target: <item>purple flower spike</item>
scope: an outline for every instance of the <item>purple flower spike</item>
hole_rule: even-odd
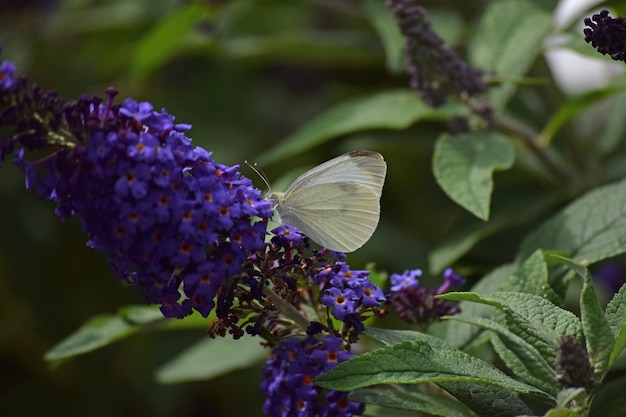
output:
[[[88,246],[105,251],[116,274],[128,282],[137,285],[149,302],[159,304],[166,317],[183,317],[195,310],[205,317],[213,310],[217,292],[230,278],[247,270],[247,261],[260,251],[264,251],[267,220],[273,215],[270,205],[252,185],[251,181],[240,174],[238,168],[215,163],[209,151],[196,147],[181,131],[187,127],[181,124],[175,129],[174,118],[164,110],[157,112],[150,103],[126,99],[121,106],[113,103],[117,90],[107,89],[108,100],[86,95],[75,101],[62,102],[55,94],[15,81],[15,67],[6,60],[0,68],[0,104],[12,111],[0,111],[0,126],[16,130],[10,138],[1,142],[2,156],[12,150],[16,164],[26,170],[27,188],[34,188],[40,197],[55,201],[57,215],[63,219],[73,215],[79,216],[88,235]],[[31,163],[25,159],[25,148],[48,151],[50,155]],[[225,312],[235,296],[223,290],[220,302]]]
[[[380,307],[386,300],[385,296],[381,289],[368,279],[369,271],[365,270],[351,270],[347,264],[343,262],[336,262],[336,264],[323,269],[314,277],[314,282],[325,288],[326,288],[321,298],[322,304],[331,308],[331,314],[337,319],[343,321],[347,324],[354,322],[355,318],[366,309]]]
[[[626,18],[622,17],[612,18],[607,10],[602,10],[599,14],[594,14],[591,18],[587,18],[583,21],[587,27],[584,29],[585,41],[591,44],[600,53],[604,55],[608,54],[612,59],[626,62]]]
[[[416,0],[387,0],[387,5],[391,10],[405,40],[404,50],[407,60],[407,66],[406,70],[411,79],[411,88],[419,92],[421,98],[428,104],[434,107],[442,106],[449,96],[457,96],[461,94],[474,95],[486,91],[487,87],[482,80],[483,72],[472,68],[453,51],[446,47],[443,41],[432,28],[425,11]]]
[[[399,317],[410,323],[425,326],[437,321],[443,316],[456,314],[460,312],[459,307],[451,304],[447,301],[434,297],[445,292],[451,287],[461,285],[465,282],[465,279],[456,274],[450,267],[444,273],[444,283],[436,291],[419,286],[416,276],[421,276],[421,270],[405,271],[403,275],[392,274],[390,278],[392,286],[389,298]]]
[[[327,336],[320,342],[313,338],[302,339],[292,338],[282,342],[274,349],[272,358],[267,361],[263,371],[265,378],[261,385],[262,390],[267,397],[263,407],[264,414],[271,417],[295,416],[302,417],[324,416],[345,417],[360,415],[364,412],[364,404],[348,400],[348,392],[328,391],[317,387],[312,383],[315,377],[331,369],[338,364],[354,356],[352,353],[342,349],[340,339],[335,336]]]

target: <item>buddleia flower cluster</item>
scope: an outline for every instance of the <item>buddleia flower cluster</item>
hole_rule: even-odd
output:
[[[363,404],[349,400],[347,392],[320,389],[313,384],[314,378],[331,369],[338,364],[355,355],[341,348],[341,340],[335,336],[327,336],[320,341],[312,337],[303,339],[299,338],[291,338],[282,342],[273,351],[263,370],[265,378],[261,386],[266,398],[263,408],[264,413],[269,416],[310,416],[333,417],[348,417],[362,414],[364,410]]]
[[[164,317],[182,318],[195,311],[205,317],[215,311],[215,318],[209,326],[209,335],[241,337],[245,333],[261,336],[273,352],[264,370],[263,390],[268,396],[263,410],[270,416],[351,416],[363,413],[363,405],[348,400],[347,393],[321,390],[312,383],[314,378],[354,355],[349,350],[364,330],[366,319],[385,316],[388,301],[385,292],[369,279],[370,271],[351,269],[344,253],[312,248],[308,238],[289,224],[267,231],[274,207],[236,167],[215,162],[210,151],[193,145],[186,133],[191,126],[174,122],[173,116],[149,103],[126,99],[116,103],[117,91],[109,87],[104,98],[86,94],[75,100],[66,100],[16,75],[16,67],[7,60],[0,65],[0,129],[0,163],[11,157],[26,173],[26,186],[42,198],[54,202],[56,215],[62,219],[77,215],[88,237],[88,247],[105,252],[115,274],[140,289],[149,303],[159,304]]]
[[[261,295],[251,299],[238,293],[239,304],[231,306],[231,311],[226,314],[221,313],[218,305],[218,316],[223,318],[214,321],[210,330],[211,334],[223,335],[227,332],[236,335],[243,334],[242,324],[237,321],[238,317],[247,317],[245,331],[251,334],[257,334],[262,330],[271,333],[272,337],[282,339],[294,336],[304,337],[322,334],[335,334],[350,342],[355,342],[365,327],[363,323],[367,318],[385,315],[386,297],[382,289],[369,280],[370,270],[353,270],[345,261],[345,254],[331,251],[327,249],[312,250],[308,238],[292,226],[282,225],[272,231],[273,236],[264,255],[257,258],[248,276],[260,278],[249,283],[253,287],[255,282],[265,281],[265,285],[257,291],[250,291]]]
[[[609,10],[603,10],[599,13],[594,15],[590,18],[585,18],[584,23],[587,27],[584,29],[585,41],[591,44],[600,53],[604,55],[609,55],[612,59],[626,62],[626,18],[622,17],[613,18],[609,16]]]
[[[421,286],[418,277],[422,275],[422,271],[418,269],[414,270],[408,270],[401,274],[392,274],[390,277],[391,288],[389,298],[390,303],[400,318],[409,323],[417,325],[421,328],[425,328],[432,323],[439,321],[442,317],[460,313],[460,308],[456,305],[452,305],[446,300],[436,298],[436,296],[444,293],[448,291],[453,287],[459,286],[465,283],[465,279],[458,275],[450,267],[444,271],[444,282],[440,287],[435,290]]]
[[[442,106],[449,98],[465,94],[471,96],[487,91],[487,85],[482,81],[483,72],[473,68],[459,57],[455,52],[447,47],[444,42],[434,30],[428,20],[425,9],[415,0],[386,0],[387,5],[391,11],[405,40],[404,50],[406,59],[406,70],[410,78],[411,88],[419,92],[420,96],[424,102],[434,107]]]
[[[217,335],[227,328],[240,335],[237,320],[245,313],[266,312],[281,298],[292,304],[317,304],[317,321],[327,321],[331,315],[358,333],[362,328],[361,321],[370,309],[380,307],[385,300],[384,293],[367,279],[368,271],[351,271],[342,254],[327,250],[315,251],[312,257],[303,254],[309,249],[308,240],[300,232],[287,225],[273,231],[271,241],[266,242],[268,220],[273,216],[272,205],[235,166],[225,166],[214,161],[210,152],[195,146],[185,134],[191,126],[174,122],[174,117],[163,110],[158,111],[149,103],[126,99],[120,104],[114,103],[118,91],[109,87],[105,100],[93,95],[85,95],[76,100],[64,101],[53,92],[29,85],[25,77],[16,77],[14,64],[4,61],[0,78],[2,90],[0,125],[11,130],[10,135],[1,141],[2,158],[12,154],[14,162],[25,170],[27,188],[32,189],[41,197],[55,202],[57,215],[63,220],[71,216],[80,217],[91,248],[104,251],[117,275],[140,288],[150,303],[157,303],[166,317],[183,317],[195,310],[205,317],[215,308],[221,321],[215,325]],[[257,320],[248,324],[257,328],[265,321],[256,314]],[[304,292],[300,286],[308,287],[307,300],[298,299]],[[31,161],[28,151],[36,151],[37,157]],[[332,306],[330,315],[325,311]]]
[[[85,95],[77,100],[63,101],[55,94],[35,86],[28,87],[25,78],[15,79],[15,67],[6,61],[2,65],[2,107],[0,126],[13,128],[12,136],[2,139],[2,156],[12,153],[15,163],[26,171],[27,185],[41,197],[55,202],[57,215],[62,219],[75,215],[80,217],[91,248],[104,251],[117,275],[130,283],[137,285],[150,303],[160,304],[164,316],[182,318],[194,310],[206,317],[213,308],[215,296],[229,278],[243,271],[251,255],[264,250],[267,220],[273,215],[270,205],[248,179],[240,174],[237,166],[225,166],[214,161],[210,152],[194,146],[185,133],[191,126],[174,123],[174,118],[164,110],[156,111],[150,103],[125,99],[121,105],[113,103],[118,91],[108,88],[106,99]],[[27,159],[26,149],[46,154],[33,161]]]

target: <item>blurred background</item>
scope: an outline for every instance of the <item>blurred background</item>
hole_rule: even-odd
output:
[[[197,145],[213,151],[216,162],[242,165],[273,149],[309,120],[347,99],[408,86],[401,59],[391,60],[365,11],[372,2],[351,0],[209,0],[203,1],[155,0],[0,0],[0,36],[4,49],[0,60],[10,59],[30,80],[69,99],[84,93],[102,95],[109,85],[119,89],[119,102],[127,97],[150,102],[176,116],[176,121],[194,125],[188,134]],[[95,314],[112,313],[126,304],[142,304],[141,295],[112,276],[103,254],[89,250],[78,219],[61,222],[53,214],[53,205],[24,190],[24,175],[7,160],[0,171],[0,414],[7,416],[254,416],[261,415],[260,364],[210,381],[162,387],[154,379],[154,369],[203,336],[203,331],[143,333],[50,370],[43,358],[45,352]],[[352,149],[370,149],[383,153],[390,167],[383,195],[381,225],[370,242],[348,259],[353,268],[362,268],[370,260],[391,273],[422,267],[426,272],[426,282],[439,283],[439,274],[428,278],[428,254],[456,230],[475,227],[480,222],[454,204],[437,186],[430,170],[434,142],[446,126],[437,122],[427,122],[402,130],[374,130],[332,139],[306,152],[261,166],[272,183],[280,183],[282,175],[313,166]],[[483,241],[456,263],[457,270],[472,279],[514,256],[519,241],[539,220],[532,216]],[[479,18],[484,1],[423,1],[437,30],[450,46],[462,48]],[[521,183],[514,170],[496,175],[495,205],[542,192],[542,181]],[[540,124],[545,114],[532,110],[532,90],[530,86],[512,100],[530,124]],[[535,73],[551,81],[553,75],[542,57]],[[245,165],[241,170],[264,190],[263,182]],[[517,215],[519,205],[510,204],[505,215]]]

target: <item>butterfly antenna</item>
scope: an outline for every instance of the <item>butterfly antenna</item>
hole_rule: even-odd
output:
[[[271,187],[267,178],[266,174],[258,167],[257,163],[251,164],[246,160],[243,162],[250,168],[260,177],[267,187],[269,193],[270,191],[271,193]]]

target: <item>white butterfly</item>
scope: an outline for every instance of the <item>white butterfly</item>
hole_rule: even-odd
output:
[[[386,164],[381,154],[371,151],[353,151],[330,160],[304,173],[293,182],[284,193],[272,192],[268,195],[268,199],[276,203],[275,208],[283,222],[292,225],[314,241],[331,250],[343,252],[352,252],[364,245],[374,233],[380,217],[380,200],[386,173]]]

